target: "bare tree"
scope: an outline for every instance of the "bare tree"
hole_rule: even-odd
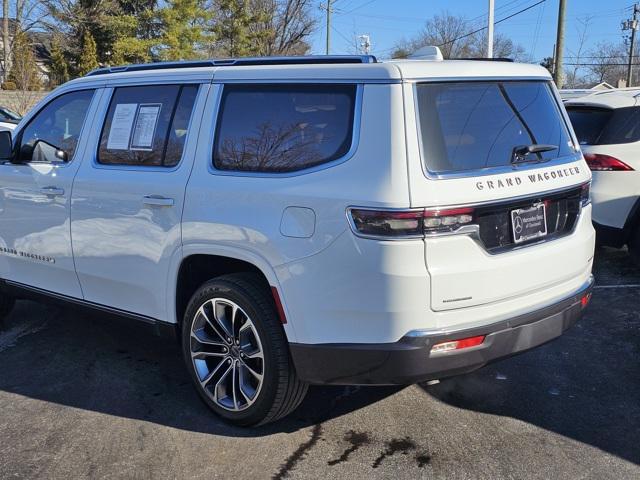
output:
[[[427,21],[422,31],[414,38],[407,40],[403,40],[397,43],[392,57],[401,58],[426,45],[438,46],[444,58],[484,57],[487,51],[486,31],[475,27],[462,16],[453,15],[445,11],[441,14],[435,15]],[[497,34],[494,38],[494,57],[507,57],[522,61],[527,60],[524,48],[503,35]]]
[[[301,55],[307,52],[310,48],[307,41],[315,26],[316,21],[311,12],[314,2],[313,0],[253,0],[251,6],[254,11],[263,13],[264,22],[252,26],[256,30],[269,32],[261,37],[265,39],[260,50],[263,55]]]
[[[606,82],[614,86],[617,86],[618,81],[625,78],[628,52],[627,54],[625,44],[616,44],[609,42],[599,42],[594,48],[588,51],[588,56],[589,61],[583,64],[589,73],[589,80],[593,83],[597,83]]]
[[[589,16],[585,16],[585,17],[577,19],[576,31],[577,35],[577,50],[567,50],[571,56],[575,61],[572,69],[568,71],[565,77],[565,84],[567,88],[576,88],[579,83],[583,83],[578,76],[585,51],[585,44],[588,38],[590,25],[593,17]]]

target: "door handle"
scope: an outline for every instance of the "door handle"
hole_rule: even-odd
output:
[[[143,197],[143,203],[147,205],[156,206],[174,206],[174,200],[175,199],[156,195],[147,195]]]
[[[54,186],[48,186],[46,187],[40,188],[40,193],[41,193],[48,196],[60,196],[64,195],[65,191],[63,188],[59,188]]]

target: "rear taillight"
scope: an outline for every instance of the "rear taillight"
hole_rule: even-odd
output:
[[[593,153],[585,153],[584,157],[587,164],[592,171],[633,171],[633,168],[620,160],[609,155]]]
[[[580,198],[582,207],[586,206],[586,205],[590,204],[591,200],[590,195],[590,183],[586,183],[582,185]]]
[[[472,208],[455,208],[457,209],[439,210],[424,210],[424,226],[425,233],[436,233],[453,231],[463,226],[472,224],[474,219]]]
[[[404,211],[360,209],[352,208],[349,212],[355,233],[367,236],[397,238],[414,238],[421,237],[427,234],[452,232],[463,226],[474,224],[473,208],[462,208],[438,210],[408,210]]]

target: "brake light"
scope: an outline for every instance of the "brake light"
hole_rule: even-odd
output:
[[[484,342],[485,336],[478,336],[470,337],[463,339],[444,342],[436,344],[431,348],[431,353],[438,353],[451,351],[463,349],[473,347],[480,345]]]
[[[609,155],[593,153],[585,153],[584,157],[587,164],[592,171],[633,171],[634,169],[625,163],[618,159]]]
[[[463,226],[472,224],[474,219],[472,208],[463,208],[436,210],[409,210],[403,211],[359,209],[353,208],[348,211],[352,221],[352,226],[356,233],[368,236],[398,238],[416,238],[432,233],[452,232]]]

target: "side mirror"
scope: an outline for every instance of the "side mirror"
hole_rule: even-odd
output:
[[[13,153],[12,136],[11,131],[5,130],[0,132],[0,161],[11,161],[13,158]]]
[[[44,140],[40,139],[34,143],[31,161],[36,162],[46,162],[50,163],[61,162],[69,162],[68,153],[62,149]]]

